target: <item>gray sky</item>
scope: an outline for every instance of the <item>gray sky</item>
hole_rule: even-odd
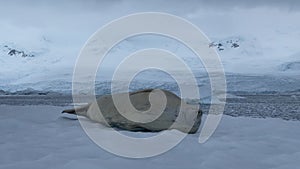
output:
[[[11,1],[0,1],[0,18],[2,23],[8,23],[22,27],[26,26],[41,27],[47,27],[50,25],[63,25],[67,22],[69,24],[76,24],[76,21],[80,21],[82,25],[85,24],[86,17],[95,17],[96,15],[95,21],[101,21],[106,22],[124,15],[136,12],[143,12],[147,11],[160,12],[167,12],[184,17],[203,10],[208,10],[212,12],[229,11],[233,9],[237,9],[260,8],[258,7],[277,9],[289,12],[297,12],[300,8],[300,0],[185,0],[187,1],[179,0],[119,0],[50,0],[52,1],[44,0],[13,0]],[[74,21],[73,23],[68,21]]]
[[[214,12],[225,11],[236,9],[255,8],[259,7],[272,8],[292,12],[300,10],[300,0],[189,0],[185,1],[181,0],[153,0],[149,1],[143,0],[68,0],[70,1],[62,0],[25,0],[27,1],[19,0],[13,0],[11,1],[0,1],[0,18],[2,23],[4,22],[21,26],[25,26],[27,25],[44,27],[54,23],[63,25],[66,22],[73,20],[82,20],[82,24],[86,24],[82,18],[95,15],[98,17],[98,21],[103,20],[104,22],[130,13],[150,11],[157,12],[166,12],[181,16],[186,16],[204,10],[209,10]]]
[[[123,0],[71,0],[67,1],[61,0],[25,0],[13,0],[11,1],[0,1],[0,36],[2,40],[18,42],[26,44],[30,38],[31,40],[41,36],[45,36],[58,43],[60,42],[64,44],[78,43],[77,46],[82,45],[89,36],[102,26],[107,23],[122,16],[138,12],[165,12],[180,16],[185,18],[197,25],[210,35],[210,31],[216,33],[220,32],[220,24],[222,27],[222,34],[225,31],[236,31],[232,29],[246,29],[238,27],[244,25],[256,29],[262,29],[259,27],[255,28],[254,24],[263,26],[260,27],[272,27],[280,28],[281,24],[275,25],[276,21],[285,22],[285,25],[292,25],[297,19],[300,7],[300,1],[296,0],[200,0],[189,0],[185,1],[181,0]],[[249,25],[247,18],[251,18],[253,25]],[[255,22],[258,17],[262,18],[259,22]],[[233,13],[236,9],[238,14]],[[284,16],[281,15],[284,11]]]

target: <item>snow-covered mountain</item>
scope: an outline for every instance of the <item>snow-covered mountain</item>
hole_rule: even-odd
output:
[[[119,6],[111,6],[113,13],[106,10],[100,11],[83,10],[76,14],[72,11],[61,11],[53,7],[57,13],[49,14],[41,12],[40,16],[33,10],[26,10],[23,18],[34,18],[39,21],[33,22],[29,20],[21,20],[19,16],[8,10],[1,10],[3,22],[0,28],[0,90],[13,92],[30,88],[34,90],[50,90],[62,92],[70,92],[73,72],[77,57],[86,40],[100,27],[112,20],[136,12],[143,12],[146,8],[151,11],[167,12],[184,18],[196,25],[204,32],[211,41],[207,46],[213,48],[218,52],[227,77],[228,89],[232,91],[274,91],[297,90],[299,85],[298,81],[300,57],[299,51],[300,25],[296,20],[300,18],[300,13],[296,11],[286,11],[263,6],[255,8],[234,8],[230,10],[206,8],[199,6],[190,11],[177,6],[171,9],[168,5],[160,10],[155,10],[151,7],[140,6],[140,9],[133,9],[123,4]],[[98,70],[96,82],[103,83],[109,82],[114,70],[123,58],[136,51],[147,48],[158,48],[168,50],[182,58],[194,71],[200,82],[210,85],[207,79],[207,74],[200,60],[190,49],[174,39],[151,35],[131,37],[118,44],[109,52]],[[149,75],[143,74],[145,80],[157,81],[157,75],[150,73]],[[21,7],[21,11],[31,7]],[[165,83],[164,81],[155,84]],[[121,9],[122,5],[126,7]]]
[[[1,63],[0,72],[0,86],[9,86],[27,83],[34,83],[39,81],[60,80],[58,79],[64,80],[65,78],[64,74],[69,73],[68,76],[71,76],[72,66],[73,65],[69,66],[62,62],[65,55],[57,50],[57,46],[51,42],[44,37],[40,37],[38,45],[34,45],[18,43],[10,42],[4,42],[0,43],[0,65]],[[65,70],[62,73],[58,74],[61,70]]]
[[[293,62],[288,62],[283,64],[279,66],[279,70],[286,72],[298,72],[299,74],[300,70],[300,61],[297,61]]]
[[[43,40],[40,46],[34,48],[28,49],[23,48],[19,45],[12,43],[2,43],[1,47],[0,60],[1,64],[0,89],[10,93],[18,93],[18,91],[30,92],[50,91],[64,93],[71,93],[71,84],[73,68],[77,55],[70,56],[67,52],[65,56],[59,54],[59,51],[52,41],[48,40]],[[214,39],[208,46],[217,50],[224,65],[225,71],[227,75],[228,91],[262,92],[267,91],[273,91],[278,92],[287,90],[292,91],[299,89],[300,81],[294,74],[299,72],[299,62],[286,62],[281,60],[279,65],[275,64],[269,64],[268,66],[273,75],[267,72],[256,72],[255,67],[252,70],[247,68],[240,68],[238,72],[233,65],[254,58],[256,62],[251,64],[261,64],[258,58],[264,56],[265,51],[262,48],[258,40],[240,36],[233,36],[223,39]],[[118,44],[109,52],[100,67],[97,78],[97,86],[99,94],[107,93],[109,90],[109,83],[114,69],[122,60],[126,56],[133,52],[146,48],[160,48],[168,50],[180,56],[193,70],[198,79],[199,86],[205,85],[209,86],[209,80],[204,67],[201,62],[194,53],[178,41],[169,38],[151,35],[143,35],[129,38]],[[178,92],[175,82],[171,78],[165,77],[161,74],[153,72],[144,72],[132,85],[132,89],[139,89],[147,87],[158,87]],[[157,76],[162,76],[163,81],[157,81]]]

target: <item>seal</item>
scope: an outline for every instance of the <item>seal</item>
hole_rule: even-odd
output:
[[[193,134],[197,132],[201,123],[202,112],[199,108],[199,105],[195,105],[189,104],[175,94],[169,91],[165,90],[149,89],[134,92],[126,93],[121,93],[109,95],[105,95],[98,98],[96,102],[93,102],[85,106],[79,107],[77,108],[64,110],[62,113],[77,114],[75,115],[84,116],[91,120],[102,124],[106,126],[125,130],[134,131],[153,132],[157,132],[169,129],[176,129],[185,133]],[[161,114],[157,114],[159,110],[151,107],[151,94],[155,94],[158,92],[163,92],[165,96],[166,100],[166,104]],[[118,98],[123,98],[128,94],[130,101],[134,108],[141,113],[134,115],[134,111],[128,108],[121,108],[121,114],[119,109],[117,108],[114,103],[113,97]],[[147,122],[140,122],[132,121],[126,117],[134,116],[141,115],[146,118]],[[155,98],[154,101],[160,101],[160,98]],[[101,112],[100,114],[99,109]]]

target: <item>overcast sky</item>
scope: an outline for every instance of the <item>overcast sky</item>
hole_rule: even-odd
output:
[[[1,22],[5,21],[22,26],[30,25],[33,26],[43,26],[47,25],[47,22],[53,22],[57,21],[58,25],[62,21],[68,22],[69,19],[74,19],[95,14],[105,20],[105,18],[113,18],[118,16],[135,12],[156,11],[167,12],[183,16],[191,14],[200,10],[209,10],[215,12],[232,10],[233,9],[245,9],[262,7],[282,10],[288,12],[297,12],[300,8],[300,0],[189,0],[185,1],[179,0],[153,0],[149,1],[137,0],[73,0],[66,1],[62,0],[54,0],[50,1],[46,0],[13,0],[11,1],[0,1],[0,14]]]
[[[129,1],[121,0],[71,0],[67,1],[61,0],[13,0],[11,1],[0,1],[0,33],[1,41],[15,42],[24,45],[28,44],[29,39],[33,43],[39,43],[39,40],[33,41],[44,36],[58,44],[60,43],[66,46],[70,46],[74,45],[77,49],[87,40],[89,36],[102,26],[110,21],[119,17],[137,12],[166,12],[183,17],[195,24],[212,38],[223,35],[230,36],[234,33],[247,33],[250,28],[261,34],[265,34],[266,29],[274,29],[274,31],[285,31],[291,28],[291,31],[299,29],[299,23],[298,25],[300,6],[300,1],[296,0],[197,0],[184,1],[180,0],[150,0],[152,1],[134,0]]]

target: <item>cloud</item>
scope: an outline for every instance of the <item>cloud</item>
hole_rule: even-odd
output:
[[[288,11],[296,11],[300,9],[300,1],[296,0],[248,0],[189,0],[185,1],[179,0],[153,0],[149,1],[137,0],[70,0],[54,0],[50,1],[44,0],[29,0],[25,1],[21,0],[17,0],[13,1],[0,1],[0,18],[2,23],[8,23],[23,27],[30,26],[46,28],[50,25],[59,25],[72,24],[75,26],[79,22],[83,24],[88,21],[94,19],[99,22],[101,20],[110,20],[130,13],[150,11],[162,12],[166,12],[182,16],[201,10],[208,10],[207,8],[212,11],[227,10],[230,8],[244,8],[267,7],[284,9]]]
[[[221,0],[201,0],[197,2],[208,6],[218,8],[246,8],[263,7],[280,8],[284,8],[290,10],[299,9],[300,5],[300,1],[296,0],[283,0],[285,1],[279,0],[235,0],[225,0],[227,1]]]
[[[274,14],[279,17],[281,13],[268,13],[269,10],[261,10],[259,11],[251,9],[261,7],[266,9],[270,8],[279,9],[285,9],[285,11],[297,11],[300,5],[300,1],[296,0],[250,0],[189,0],[185,1],[179,0],[152,0],[150,1],[142,0],[54,0],[50,1],[46,0],[15,0],[13,1],[1,1],[0,4],[0,35],[4,41],[10,41],[22,43],[35,40],[39,41],[38,37],[45,36],[56,43],[66,44],[70,45],[76,43],[76,47],[82,45],[89,36],[102,26],[112,20],[131,13],[152,11],[157,12],[165,12],[177,15],[189,19],[203,28],[208,34],[212,28],[214,33],[219,32],[220,25],[222,25],[222,32],[228,31],[236,31],[232,28],[237,28],[236,24],[242,22],[240,18],[231,13],[230,8],[238,9],[240,15],[246,18],[252,17],[253,20],[258,17],[263,17],[262,21],[267,22],[274,19]],[[287,24],[295,22],[290,19],[291,15],[285,15],[286,17],[282,18]]]

